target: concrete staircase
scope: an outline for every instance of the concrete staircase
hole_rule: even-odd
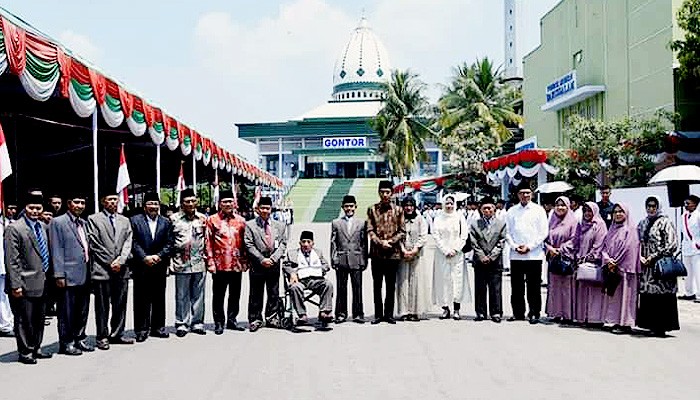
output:
[[[356,215],[362,219],[367,219],[367,209],[372,205],[379,201],[378,194],[378,187],[379,183],[382,179],[367,178],[363,179],[355,179],[353,185],[348,194],[355,196],[357,203],[357,208]]]
[[[338,217],[341,211],[341,205],[343,197],[348,194],[349,190],[353,185],[353,179],[335,179],[332,183],[317,210],[313,219],[313,222],[329,222]]]
[[[343,197],[347,194],[355,196],[357,203],[357,217],[366,219],[367,209],[378,201],[378,184],[381,179],[367,178],[359,179],[299,179],[287,196],[293,204],[295,223],[309,223],[313,222],[326,223],[342,215],[341,203]]]
[[[287,199],[291,201],[294,212],[294,219],[295,223],[308,223],[312,221],[321,202],[332,183],[334,179],[300,179],[287,194]]]

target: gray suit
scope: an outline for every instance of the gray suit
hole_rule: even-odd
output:
[[[469,240],[474,251],[473,262],[475,273],[475,307],[477,316],[487,316],[487,290],[489,301],[489,313],[490,317],[502,316],[502,291],[501,287],[503,266],[502,259],[502,253],[506,235],[506,226],[505,221],[493,216],[489,224],[485,219],[480,218],[473,222],[470,231]],[[485,264],[481,261],[481,257],[488,257],[491,261]]]
[[[330,250],[332,267],[336,270],[337,293],[336,300],[336,317],[346,318],[348,314],[347,307],[347,281],[350,276],[352,288],[352,310],[353,318],[364,317],[362,297],[362,272],[366,269],[368,256],[368,242],[366,226],[366,222],[356,217],[351,218],[350,225],[344,217],[331,221],[331,239]]]
[[[332,310],[333,288],[333,284],[325,275],[331,268],[319,250],[313,249],[311,251],[316,253],[320,261],[320,267],[323,276],[312,276],[304,278],[300,278],[298,282],[290,285],[290,297],[295,310],[300,317],[306,315],[306,309],[304,301],[304,290],[308,289],[320,297],[319,311],[330,314]],[[285,275],[290,276],[297,273],[299,268],[298,254],[299,256],[299,248],[289,249],[284,265]]]
[[[46,273],[40,251],[40,247],[34,231],[28,224],[24,217],[11,223],[5,231],[6,290],[10,298],[10,305],[15,318],[15,330],[18,352],[21,356],[31,356],[39,351],[43,339],[45,308],[45,289]],[[46,225],[41,222],[31,221],[32,224],[39,223],[43,237],[46,242],[48,251],[48,238]],[[23,289],[23,296],[15,297],[10,293],[17,288]]]
[[[251,267],[249,276],[250,280],[250,289],[248,311],[249,322],[262,321],[262,316],[264,288],[267,288],[267,303],[265,309],[266,320],[278,313],[279,294],[280,261],[285,254],[287,246],[286,227],[283,223],[268,218],[269,227],[273,243],[271,249],[266,240],[264,221],[259,217],[246,222],[244,237],[245,246],[248,253]],[[262,267],[261,262],[266,258],[270,258],[274,264],[268,268]]]
[[[91,261],[91,276],[95,292],[95,309],[97,332],[95,337],[99,340],[110,338],[116,339],[122,336],[125,328],[126,312],[128,289],[128,276],[126,263],[131,253],[132,239],[132,230],[130,222],[125,216],[114,214],[114,229],[105,210],[88,216],[88,233]],[[121,267],[120,272],[112,272],[110,265],[116,259]],[[111,324],[111,333],[107,325],[111,305],[112,311]]]
[[[57,308],[59,340],[61,344],[65,345],[82,340],[86,337],[85,331],[89,310],[89,290],[88,281],[89,267],[85,252],[89,249],[86,222],[83,218],[76,218],[69,212],[53,219],[49,226],[49,234],[54,275],[55,279],[65,279],[66,287],[57,289],[58,304]],[[78,229],[83,231],[82,239]]]

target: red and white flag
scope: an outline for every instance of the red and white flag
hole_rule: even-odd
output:
[[[237,199],[237,195],[235,179],[235,174],[232,174],[231,188],[234,200],[235,203],[238,204]]]
[[[118,211],[120,214],[128,203],[128,192],[127,187],[131,184],[129,174],[125,157],[124,146],[122,143],[120,154],[120,161],[117,180],[116,191],[119,197],[118,202]]]
[[[186,189],[183,164],[181,164],[181,168],[180,169],[176,188],[177,194],[176,205],[180,205],[181,193],[183,191]]]
[[[213,205],[216,207],[218,204],[220,195],[220,191],[218,177],[218,170],[215,170],[215,174],[213,186],[214,188],[212,198]]]
[[[8,150],[3,131],[0,125],[0,181],[2,181],[13,173],[12,168]]]
[[[261,188],[260,186],[256,186],[254,194],[253,207],[253,208],[257,208],[259,201],[262,196]]]

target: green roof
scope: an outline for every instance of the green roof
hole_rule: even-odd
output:
[[[370,127],[369,122],[370,118],[360,117],[346,117],[344,118],[334,118],[310,119],[299,121],[292,121],[273,123],[249,123],[237,124],[239,138],[248,140],[254,143],[254,138],[287,137],[298,137],[302,138],[338,136],[363,136],[378,137],[377,133]]]

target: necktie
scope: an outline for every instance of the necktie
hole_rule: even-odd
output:
[[[116,231],[114,219],[114,215],[112,214],[110,214],[109,217],[110,222],[113,229],[113,232],[116,233]]]
[[[34,225],[34,229],[37,240],[39,247],[40,254],[42,261],[42,270],[45,272],[49,269],[49,252],[47,244],[45,239],[42,233],[42,228],[40,223],[36,222]]]
[[[269,249],[269,250],[273,250],[273,243],[271,229],[269,222],[270,221],[265,221],[265,236],[267,245]]]
[[[79,239],[80,240],[84,250],[84,254],[86,261],[89,259],[88,246],[87,240],[84,229],[81,223],[77,220],[76,221],[76,229],[78,233]]]

